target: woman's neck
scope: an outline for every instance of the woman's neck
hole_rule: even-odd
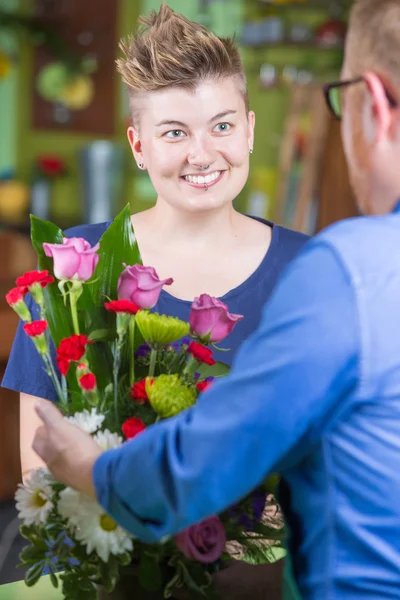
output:
[[[225,206],[218,209],[201,212],[179,211],[168,205],[158,202],[155,206],[148,210],[132,216],[133,225],[137,227],[138,241],[140,246],[140,230],[149,234],[151,231],[158,246],[164,244],[181,245],[185,247],[215,247],[232,243],[238,235],[243,216],[235,210],[231,204]]]

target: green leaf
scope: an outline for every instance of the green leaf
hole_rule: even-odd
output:
[[[69,313],[65,308],[62,296],[57,286],[56,281],[54,283],[46,287],[44,291],[46,310],[46,314],[52,338],[57,346],[62,339],[71,335],[73,331]],[[53,275],[53,259],[45,255],[43,248],[43,242],[54,243],[62,243],[63,237],[63,233],[57,226],[50,222],[42,220],[35,216],[31,215],[31,239],[38,258],[38,265],[40,270],[46,269]]]
[[[31,587],[36,584],[42,575],[45,560],[44,562],[43,560],[38,563],[37,563],[30,568],[25,575],[25,582],[28,587]]]
[[[127,566],[131,564],[132,560],[132,557],[130,553],[126,552],[126,553],[119,555],[118,554],[118,559],[119,563],[123,566]]]
[[[139,566],[138,571],[138,579],[140,584],[145,590],[150,591],[156,591],[161,589],[162,583],[162,574],[161,570],[157,561],[152,557],[146,553],[143,553],[141,557]]]
[[[109,562],[105,563],[101,563],[101,569],[100,567],[101,575],[101,584],[108,593],[110,593],[114,590],[119,578],[119,565],[117,560],[114,556],[110,556]]]
[[[45,558],[44,555],[43,550],[32,545],[28,546],[25,546],[22,550],[19,556],[21,562],[35,564],[39,561]]]
[[[130,217],[130,208],[128,204],[116,217],[102,236],[100,240],[100,247],[99,252],[100,258],[93,277],[94,281],[89,287],[93,301],[98,306],[103,304],[107,298],[116,299],[117,286],[119,277],[124,268],[123,263],[130,265],[137,264],[141,264],[141,258],[139,250]]]
[[[217,377],[222,377],[226,375],[230,372],[231,368],[230,366],[222,362],[216,362],[215,365],[210,366],[210,365],[203,364],[198,367],[196,367],[196,371],[200,373],[203,378],[210,377],[208,376]]]
[[[49,572],[50,580],[54,588],[58,588],[58,584],[59,585],[57,577],[51,565],[49,565]]]
[[[110,339],[110,330],[106,329],[96,329],[98,330],[91,331],[88,337],[90,341],[106,341]]]

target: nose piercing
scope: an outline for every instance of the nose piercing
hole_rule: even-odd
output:
[[[211,166],[209,165],[201,167],[200,168],[201,171],[205,171]]]

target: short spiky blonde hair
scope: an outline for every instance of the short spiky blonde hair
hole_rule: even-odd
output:
[[[347,55],[349,64],[355,75],[361,74],[367,70],[372,70],[387,78],[400,90],[400,0],[356,0],[351,12],[347,44]]]
[[[142,93],[158,91],[174,87],[183,87],[193,91],[203,80],[236,77],[247,108],[248,100],[245,74],[237,46],[233,38],[220,38],[198,23],[190,21],[182,15],[175,12],[165,4],[162,4],[158,13],[154,10],[146,17],[140,17],[138,31],[119,43],[125,57],[117,59],[117,69],[127,87],[132,111],[134,107],[134,99]]]

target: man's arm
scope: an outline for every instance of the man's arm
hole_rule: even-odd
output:
[[[218,513],[250,492],[272,471],[282,471],[302,460],[308,453],[312,444],[339,415],[356,383],[357,350],[356,309],[352,289],[340,261],[328,246],[317,240],[310,243],[307,249],[289,268],[265,309],[260,327],[242,346],[230,374],[207,391],[195,406],[174,418],[152,427],[118,449],[109,451],[100,456],[94,464],[93,475],[98,499],[108,513],[124,527],[145,541],[153,541],[174,533],[212,514]]]

